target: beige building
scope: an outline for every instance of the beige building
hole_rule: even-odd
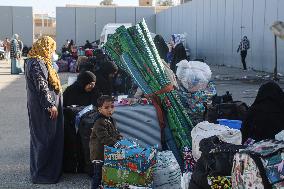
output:
[[[155,0],[139,0],[139,6],[155,6],[156,3]]]
[[[49,15],[47,14],[34,14],[34,38],[35,40],[42,36],[43,36],[47,35],[55,39],[56,35],[56,22],[55,18],[47,16]]]

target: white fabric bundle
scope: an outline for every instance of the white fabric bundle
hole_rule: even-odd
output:
[[[211,137],[212,136],[216,136],[221,140],[228,143],[239,145],[241,145],[242,140],[242,136],[240,130],[234,129],[232,129],[226,126],[207,122],[208,121],[205,121],[198,124],[193,128],[191,132],[192,142],[192,153],[195,160],[196,160],[200,159],[201,153],[199,149],[199,144],[202,139]]]

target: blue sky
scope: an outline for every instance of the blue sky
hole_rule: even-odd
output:
[[[100,5],[98,4],[102,1],[100,0],[0,0],[0,6],[32,6],[34,11],[34,13],[48,13],[52,15],[55,15],[55,7],[60,6],[64,6],[67,4],[71,4],[90,5]],[[138,0],[114,0],[114,3],[120,6],[137,6],[138,4]]]

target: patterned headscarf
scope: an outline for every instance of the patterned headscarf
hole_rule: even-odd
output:
[[[18,40],[19,36],[18,34],[14,34],[12,38],[13,39],[14,39]]]
[[[36,41],[33,45],[31,50],[29,52],[28,57],[31,58],[35,58],[44,61],[44,62],[46,65],[49,75],[48,82],[53,86],[56,93],[62,92],[61,91],[61,86],[59,77],[55,69],[53,68],[52,63],[52,53],[55,51],[56,47],[56,43],[52,38],[48,36],[44,36]]]

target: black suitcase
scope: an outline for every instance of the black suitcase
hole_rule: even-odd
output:
[[[94,124],[96,120],[98,114],[96,110],[94,110],[85,114],[81,119],[78,132],[79,134],[82,147],[83,165],[83,169],[85,174],[86,173],[92,176],[93,172],[93,167],[90,158],[90,150],[89,145],[90,137],[92,130]]]
[[[248,109],[248,107],[246,104],[246,103],[239,101],[234,101],[232,102],[224,103],[208,106],[206,107],[205,114],[205,120],[212,123],[217,123],[217,119],[221,119],[238,120],[244,121],[244,120],[246,117]]]
[[[63,164],[63,172],[68,173],[83,173],[83,168],[84,162],[82,150],[80,137],[78,133],[76,133],[75,124],[75,118],[78,112],[79,112],[85,107],[81,106],[79,107],[70,107],[64,108],[64,143]]]

